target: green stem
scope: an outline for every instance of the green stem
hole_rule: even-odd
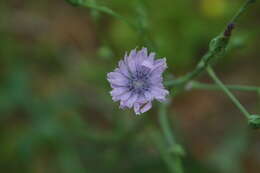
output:
[[[218,90],[222,89],[217,85],[213,84],[207,84],[195,81],[192,81],[188,83],[187,86],[188,89],[201,89],[214,90]],[[228,89],[232,90],[243,91],[254,92],[258,92],[256,93],[260,92],[260,87],[253,86],[239,85],[225,85]]]
[[[212,66],[208,66],[207,69],[208,74],[209,74],[214,81],[226,94],[232,101],[237,107],[246,117],[248,119],[250,118],[250,114],[245,108],[238,100],[220,80],[216,75],[212,68],[210,67]]]
[[[138,31],[139,32],[143,32],[138,28],[140,28],[137,23],[134,23],[128,20],[128,19],[121,15],[109,8],[105,6],[103,6],[96,4],[96,2],[89,1],[85,0],[67,0],[68,2],[72,2],[71,1],[77,5],[87,8],[88,8],[104,13],[114,17],[125,22],[127,24],[134,30]]]
[[[182,165],[181,160],[182,159],[176,156],[173,156],[169,151],[165,145],[165,143],[161,134],[159,131],[154,131],[150,133],[150,136],[155,144],[162,158],[167,166],[167,167],[171,173],[183,173]]]
[[[166,108],[166,104],[162,103],[160,106],[159,111],[159,123],[161,127],[163,133],[166,139],[168,144],[170,145],[174,145],[175,143],[174,137],[171,131],[170,124],[169,126],[169,121],[167,117]]]
[[[146,27],[144,23],[147,22],[145,16],[146,11],[145,11],[143,3],[141,0],[140,1],[138,4],[140,9],[137,8],[138,17],[137,19],[133,21],[123,16],[111,9],[105,6],[100,5],[95,2],[97,1],[91,0],[65,0],[67,1],[74,4],[78,5],[82,7],[89,8],[98,12],[104,13],[116,18],[126,23],[132,30],[136,31],[139,36],[140,39],[147,47],[153,49],[151,50],[155,50],[156,49],[156,45],[154,41],[151,38],[151,37],[148,32],[148,28]]]
[[[183,173],[182,162],[181,155],[183,154],[183,150],[179,144],[177,144],[172,133],[172,129],[171,129],[167,115],[166,108],[167,110],[167,105],[162,103],[161,105],[160,103],[159,114],[159,123],[161,127],[162,131],[167,143],[168,148],[167,146],[165,153],[164,152],[164,157],[167,158],[166,161],[170,167],[173,173]],[[172,163],[171,161],[172,159]]]
[[[233,17],[230,22],[231,23],[236,23],[238,19],[248,7],[250,4],[255,2],[255,0],[247,0],[237,12]]]
[[[193,79],[197,77],[203,72],[204,72],[208,65],[217,57],[221,57],[225,55],[225,52],[228,45],[229,39],[229,37],[224,36],[222,31],[218,36],[211,41],[208,52],[202,57],[200,61],[197,65],[195,69],[191,72],[187,74],[184,76],[172,81],[169,81],[165,82],[165,85],[168,86],[174,86],[179,85],[184,86],[185,84],[186,83]],[[241,7],[231,20],[230,23],[225,27],[225,31],[228,28],[229,24],[233,23],[237,22],[238,18],[242,15],[251,3],[255,2],[255,0],[247,0]]]

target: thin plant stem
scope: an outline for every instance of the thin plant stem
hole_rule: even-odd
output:
[[[211,67],[212,66],[208,66],[207,69],[207,71],[210,76],[214,81],[224,92],[232,101],[240,111],[244,114],[247,119],[251,118],[250,117],[250,114],[246,109],[238,100],[229,90],[221,81],[217,76],[214,71]]]
[[[164,152],[164,158],[165,158],[168,165],[170,164],[170,167],[173,173],[183,173],[182,161],[181,157],[181,153],[179,153],[183,151],[178,152],[174,151],[176,152],[171,151],[172,149],[176,148],[180,149],[178,148],[182,147],[178,144],[176,142],[170,126],[168,117],[167,116],[167,105],[162,103],[160,106],[159,111],[159,123],[161,127],[163,134],[164,138],[166,139],[167,145],[168,146],[166,150],[168,152]]]
[[[162,103],[160,106],[159,111],[159,123],[163,133],[166,139],[168,144],[170,145],[174,145],[175,143],[174,137],[171,131],[171,129],[169,123],[169,122],[166,111],[166,104]]]
[[[213,84],[209,84],[203,83],[196,81],[192,81],[187,84],[187,89],[198,89],[215,90],[221,90],[221,88],[217,85]],[[260,92],[260,87],[255,86],[239,85],[225,85],[226,87],[227,88],[231,90],[241,91],[254,92],[258,92],[256,93]]]
[[[86,0],[80,0],[76,1],[76,4],[82,7],[88,8],[104,13],[114,17],[124,22],[128,25],[135,30],[139,32],[142,32],[137,23],[132,22],[127,19],[127,18],[123,16],[111,9],[105,6],[99,5],[95,2]],[[72,0],[66,0],[70,2]]]
[[[162,134],[158,131],[153,131],[150,133],[150,137],[151,137],[159,152],[166,165],[169,170],[169,172],[174,173],[183,173],[182,165],[181,163],[181,159],[179,157],[177,158],[170,153],[163,139]]]
[[[257,0],[247,0],[237,12],[233,17],[230,22],[231,23],[236,23],[238,19],[248,7],[250,4],[255,2]]]
[[[251,3],[255,2],[255,0],[247,0],[240,8],[230,21],[226,26],[224,30],[224,32],[222,32],[215,38],[211,41],[211,44],[214,40],[214,46],[210,45],[209,48],[208,52],[202,57],[200,61],[197,65],[195,69],[191,72],[175,80],[173,80],[165,82],[165,85],[171,87],[169,86],[174,86],[179,85],[183,86],[188,82],[193,79],[197,77],[203,72],[204,72],[208,65],[217,57],[223,57],[227,48],[232,29],[231,28],[230,34],[228,37],[224,34],[227,29],[230,29],[230,24],[235,24],[240,16],[244,13]]]

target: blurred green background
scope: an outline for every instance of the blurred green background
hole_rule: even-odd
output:
[[[158,111],[157,106],[144,115],[135,116],[132,111],[120,111],[117,103],[113,103],[109,94],[110,88],[105,75],[114,69],[118,60],[122,58],[125,52],[137,47],[147,46],[156,51],[159,57],[167,57],[169,77],[180,76],[193,69],[196,63],[207,50],[209,40],[221,32],[226,24],[242,3],[242,0],[94,0],[90,2],[109,7],[129,20],[138,22],[145,31],[138,33],[123,21],[91,9],[73,6],[63,0],[1,0],[0,5],[0,173],[120,173],[162,173],[172,172],[168,165],[175,164],[167,162],[166,148],[158,122]],[[245,120],[227,97],[219,91],[193,91],[186,92],[174,98],[168,112],[169,120],[178,143],[182,145],[186,153],[182,160],[184,172],[191,173],[260,173],[260,133],[248,128]],[[260,85],[260,62],[259,58],[260,32],[260,3],[256,3],[241,17],[233,35],[227,56],[220,60],[215,69],[225,83],[235,84]],[[260,112],[260,94],[235,92],[239,99],[253,113]],[[205,82],[212,82],[206,75],[199,79]]]

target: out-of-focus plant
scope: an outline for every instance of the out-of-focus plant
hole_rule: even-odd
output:
[[[254,128],[260,128],[260,116],[255,114],[251,114],[239,101],[232,93],[230,90],[249,91],[253,91],[259,93],[260,87],[235,85],[225,85],[216,75],[212,67],[221,57],[225,56],[232,34],[232,32],[236,27],[239,18],[255,0],[247,0],[228,23],[223,32],[222,32],[210,41],[209,48],[205,55],[201,59],[193,71],[185,75],[173,80],[169,80],[165,82],[165,85],[174,92],[179,92],[194,89],[217,90],[222,90],[236,106],[246,118],[249,125]],[[182,173],[183,171],[181,159],[185,154],[184,150],[175,140],[167,118],[167,110],[165,105],[161,103],[159,110],[158,116],[163,135],[157,132],[153,134],[153,138],[161,153],[171,172]],[[96,1],[80,0],[65,0],[73,5],[85,7],[110,15],[126,23],[134,30],[138,33],[140,37],[144,36],[148,42],[150,38],[146,34],[148,29],[147,28],[145,14],[140,14],[141,17],[136,20],[132,21],[109,8],[105,6],[99,5]],[[206,71],[216,84],[205,84],[193,80],[199,76]],[[209,15],[218,15],[221,11],[222,5],[218,1],[218,10]],[[156,49],[157,46],[144,45],[152,49]],[[162,135],[164,138],[164,142],[162,142]]]

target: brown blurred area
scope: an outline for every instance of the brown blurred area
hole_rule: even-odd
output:
[[[7,5],[11,10],[6,14],[4,26],[6,30],[7,30],[23,41],[28,41],[29,44],[38,43],[46,43],[51,44],[56,47],[72,47],[80,49],[80,51],[94,51],[98,44],[96,33],[96,29],[91,20],[89,16],[86,9],[82,9],[74,8],[65,2],[61,1],[38,1],[36,2],[32,1],[29,3],[25,0],[13,0],[11,1],[6,1]]]
[[[0,32],[4,35],[6,40],[10,39],[23,47],[24,58],[14,57],[13,64],[19,61],[25,64],[31,63],[29,71],[34,78],[32,87],[36,95],[44,98],[53,97],[60,91],[67,92],[68,88],[74,90],[78,98],[81,98],[79,112],[82,122],[89,122],[97,132],[110,131],[114,126],[113,119],[122,116],[133,116],[128,113],[114,112],[118,105],[112,102],[108,94],[109,88],[105,80],[105,73],[112,69],[122,52],[129,51],[122,49],[127,45],[131,45],[134,41],[120,47],[122,42],[120,34],[128,34],[128,30],[121,33],[113,28],[125,30],[125,26],[116,27],[115,19],[103,13],[97,22],[93,17],[90,9],[74,7],[64,1],[44,0],[35,1],[31,0],[4,0],[0,4],[5,4],[0,19]],[[183,93],[173,98],[169,116],[174,130],[187,152],[188,157],[202,164],[213,168],[215,172],[226,172],[230,170],[236,173],[258,173],[260,169],[260,152],[259,148],[260,142],[260,135],[259,130],[253,130],[248,127],[246,119],[232,103],[222,91],[194,90]],[[260,86],[259,33],[259,11],[260,5],[258,3],[244,15],[234,31],[233,47],[229,51],[227,55],[215,67],[217,73],[225,84],[235,84]],[[174,62],[174,51],[169,65],[169,73],[179,76],[193,69],[199,57],[203,54],[209,38],[213,37],[216,29],[210,25],[208,34],[206,30],[200,33],[195,32],[189,35],[201,34],[201,38],[205,32],[205,38],[198,39],[199,43],[190,43],[192,50],[183,49],[182,51],[194,52],[193,56],[199,56],[190,58],[188,65],[180,65]],[[260,113],[260,93],[235,91],[234,93],[241,102],[252,113]],[[224,27],[225,23],[230,17],[215,17],[209,8],[204,14],[202,10],[208,7],[203,4],[201,14],[187,15],[195,20],[215,21],[217,26]],[[35,162],[35,173],[48,172],[48,165],[48,157],[44,158],[40,157]],[[36,57],[40,51],[35,54],[35,49],[54,50],[56,59],[43,59]],[[0,62],[0,76],[8,76],[11,67],[5,64],[8,60],[3,53]],[[152,110],[144,119],[152,118],[148,122],[156,121],[156,111]],[[168,41],[158,37],[164,32],[158,29],[157,35],[153,35],[157,40],[159,47],[161,42]],[[214,83],[205,73],[198,80],[207,83]],[[117,0],[106,2],[116,9],[122,7]],[[122,121],[131,121],[130,124],[139,121],[132,118],[121,118],[118,123]],[[17,110],[16,117],[25,117],[22,121],[28,122],[22,111]],[[201,0],[194,6],[194,13],[199,11]],[[3,130],[11,129],[13,119],[9,118],[10,127],[4,126]],[[173,22],[172,26],[181,27],[182,23]],[[74,113],[65,111],[64,115],[73,116]],[[190,161],[184,162],[184,167],[189,166]],[[227,1],[231,9],[233,0]],[[152,1],[151,4],[159,4],[159,2]],[[159,51],[161,55],[166,56],[163,51]],[[188,32],[181,30],[185,36]],[[105,48],[105,55],[103,58],[103,48]],[[133,134],[145,133],[138,131]],[[96,162],[97,167],[103,167]],[[215,13],[222,13],[218,9]],[[151,127],[142,127],[147,130]],[[1,119],[1,124],[6,122]],[[166,52],[172,52],[168,48]],[[173,0],[168,2],[174,4]],[[205,16],[210,12],[210,16]],[[174,33],[171,33],[174,38]]]

